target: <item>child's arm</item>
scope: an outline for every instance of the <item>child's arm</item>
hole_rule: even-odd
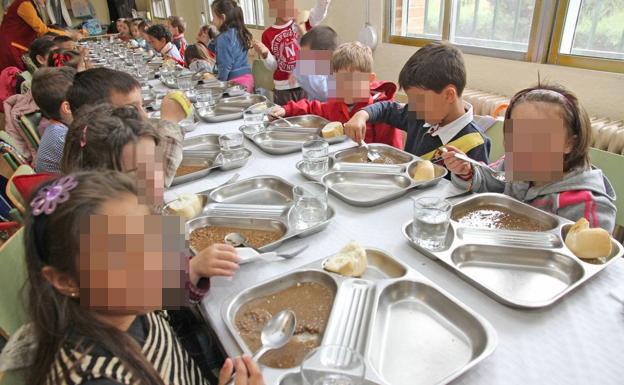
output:
[[[359,143],[365,138],[367,123],[385,123],[393,127],[401,129],[405,131],[408,126],[408,107],[396,102],[385,101],[372,104],[359,111],[344,125],[345,129],[345,134],[357,143]]]
[[[308,19],[309,26],[313,28],[321,24],[326,17],[328,12],[328,10],[331,0],[317,0],[316,4],[312,10],[310,11],[310,15]]]
[[[296,102],[291,101],[282,107],[279,106],[274,108],[270,114],[276,117],[284,117],[305,115],[310,114],[317,115],[323,117],[327,119],[328,117],[324,115],[323,103],[316,101],[310,101],[306,99],[303,99]]]
[[[454,153],[464,153],[455,147],[446,145],[447,151],[442,153],[446,168],[452,173],[451,180],[456,187],[475,192],[496,192],[500,193],[504,192],[505,186],[505,182],[494,178],[489,172],[484,172],[478,167],[474,167],[469,163],[455,158]],[[504,162],[499,162],[492,168],[502,171]]]
[[[273,54],[269,50],[267,46],[262,42],[254,39],[252,44],[256,52],[263,62],[266,68],[271,71],[275,71],[277,68],[277,61]]]

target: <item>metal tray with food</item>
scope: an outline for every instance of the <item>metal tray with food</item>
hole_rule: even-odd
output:
[[[369,151],[373,152],[381,156],[379,163],[371,163],[367,161],[367,150],[361,147],[355,147],[333,153],[329,157],[328,172],[316,175],[311,175],[305,171],[304,161],[299,161],[296,166],[300,173],[308,179],[321,182],[328,187],[329,191],[342,200],[352,205],[368,207],[388,202],[404,195],[412,189],[417,188],[426,188],[434,186],[447,175],[448,171],[443,167],[424,161],[413,155],[384,144],[368,144]],[[428,172],[422,172],[426,168]]]
[[[203,178],[210,174],[213,170],[218,169],[225,171],[243,167],[248,162],[252,155],[251,151],[245,148],[239,149],[240,154],[234,159],[228,159],[224,158],[219,145],[218,139],[219,135],[213,134],[207,134],[187,139],[183,141],[183,159],[172,182],[172,186],[181,184]]]
[[[274,155],[281,155],[293,153],[301,151],[302,145],[307,141],[321,138],[321,133],[324,127],[331,122],[317,115],[302,115],[265,123],[265,129],[260,132],[253,130],[250,132],[246,126],[241,126],[240,131],[251,141],[266,153]],[[342,135],[325,139],[331,144],[335,144],[345,141],[347,137]]]
[[[413,238],[413,220],[403,226],[403,234],[411,246],[428,256],[443,263],[462,278],[503,304],[519,308],[543,308],[553,304],[624,255],[624,247],[606,233],[606,254],[589,260],[579,251],[575,253],[566,244],[566,236],[574,224],[569,220],[541,210],[502,194],[486,193],[472,196],[454,205],[444,247],[441,251],[432,251],[420,246]],[[590,248],[598,249],[597,239],[593,239]]]
[[[255,105],[266,103],[266,109],[270,108],[274,103],[269,102],[265,96],[248,94],[246,95],[232,97],[220,99],[214,106],[209,106],[195,109],[195,112],[198,118],[209,123],[217,123],[240,119],[243,117],[243,112],[248,108]]]
[[[306,353],[318,346],[344,346],[360,353],[366,363],[365,384],[411,385],[416,384],[447,384],[492,354],[497,344],[497,334],[488,321],[388,253],[378,249],[357,247],[366,258],[356,278],[325,271],[329,259],[315,261],[292,272],[256,285],[224,301],[222,307],[222,317],[229,331],[245,354],[252,354],[260,347],[259,334],[266,322],[274,315],[283,310],[293,310],[297,319],[295,334],[283,348],[267,353],[260,359],[266,383],[283,385],[302,384],[300,366]]]
[[[283,242],[296,237],[305,237],[321,231],[326,228],[335,216],[335,210],[328,204],[326,220],[307,228],[298,228],[293,217],[293,185],[285,180],[275,176],[258,176],[231,183],[197,194],[198,207],[191,215],[187,215],[187,231],[191,240],[191,247],[194,252],[218,242],[223,242],[226,234],[237,232],[245,236],[251,246],[262,251],[270,251],[280,246]],[[163,213],[171,215],[176,213],[172,208],[174,203],[170,202],[163,208]]]

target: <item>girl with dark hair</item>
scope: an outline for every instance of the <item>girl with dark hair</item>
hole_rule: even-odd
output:
[[[202,279],[206,253],[201,253],[189,260],[185,255],[185,242],[180,218],[155,215],[137,198],[136,183],[126,175],[115,171],[100,170],[66,175],[47,183],[34,193],[26,219],[25,242],[29,297],[29,315],[32,322],[13,334],[9,347],[22,343],[25,362],[14,361],[14,366],[29,367],[27,383],[55,385],[76,384],[88,385],[173,384],[226,384],[236,368],[236,384],[259,385],[263,383],[262,375],[257,365],[248,357],[226,360],[218,380],[211,375],[203,372],[183,339],[178,338],[179,329],[174,322],[177,310],[161,311],[163,307],[180,310],[189,300],[198,302],[207,290],[196,287]],[[224,245],[210,247],[209,253],[222,255],[231,261],[238,260],[234,248]]]
[[[246,88],[247,92],[253,92],[254,86],[254,81],[251,72],[251,67],[248,62],[248,51],[252,46],[253,38],[251,32],[246,28],[242,9],[235,0],[217,0],[212,2],[211,7],[212,17],[213,23],[220,33],[218,37],[213,41],[214,51],[216,54],[216,62],[218,69],[218,79],[222,81],[231,81],[242,85]]]
[[[186,51],[185,59],[186,65],[189,69],[195,72],[213,72],[214,68],[214,60],[210,58],[208,50],[203,45],[198,43],[187,46]]]

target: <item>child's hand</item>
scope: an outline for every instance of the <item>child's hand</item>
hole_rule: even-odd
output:
[[[269,51],[269,50],[261,41],[254,39],[252,43],[252,45],[254,49],[259,56],[264,59],[268,57]]]
[[[472,175],[472,165],[469,163],[456,158],[454,155],[457,153],[464,154],[461,150],[453,146],[448,145],[444,148],[448,151],[443,151],[441,156],[444,160],[445,166],[449,171],[461,177],[466,178]]]
[[[268,115],[269,121],[272,121],[276,119],[277,118],[284,117],[286,113],[285,109],[284,108],[280,106],[277,106],[270,110],[270,111]]]
[[[203,277],[212,277],[217,276],[232,277],[239,268],[238,262],[241,260],[232,246],[224,244],[214,244],[200,252],[190,260],[189,272],[191,283],[196,284]]]
[[[369,116],[367,112],[363,111],[359,111],[346,123],[344,124],[345,134],[346,135],[357,143],[360,143],[364,140],[367,126],[366,126]]]
[[[236,370],[236,375],[234,385],[264,385],[263,375],[258,366],[249,356],[245,356],[232,359],[226,359],[219,376],[219,385],[226,385],[231,379],[235,368]]]

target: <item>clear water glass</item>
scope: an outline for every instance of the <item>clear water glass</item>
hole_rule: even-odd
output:
[[[224,162],[230,162],[241,159],[244,155],[244,149],[243,142],[244,138],[242,132],[231,132],[219,136],[219,143],[222,157]]]
[[[249,134],[253,134],[258,133],[264,131],[265,127],[264,125],[265,111],[249,109],[244,111],[243,116],[245,128],[245,132]]]
[[[434,197],[424,197],[414,200],[414,215],[412,229],[412,240],[420,246],[433,251],[443,250],[446,246],[446,238],[451,216],[452,204],[446,199]]]
[[[310,228],[323,222],[327,219],[328,197],[328,190],[326,186],[318,182],[308,182],[295,186],[293,190],[294,205],[292,211],[292,218],[296,229],[301,230]]]
[[[216,103],[214,96],[212,92],[207,90],[203,90],[205,91],[198,91],[196,96],[196,100],[197,106],[202,108],[207,107],[214,106]]]
[[[317,348],[306,355],[301,366],[301,373],[303,385],[362,385],[365,377],[366,369],[363,357],[357,352],[344,346],[326,345]]]
[[[148,82],[149,78],[149,71],[147,67],[143,66],[137,66],[136,71],[136,75],[137,79],[141,84],[145,84]]]
[[[329,163],[329,143],[325,140],[319,139],[317,140],[311,140],[306,142],[302,145],[303,165],[303,170],[306,174],[313,175],[320,175],[328,171]]]
[[[187,91],[191,90],[193,87],[193,82],[191,77],[189,76],[182,76],[184,77],[179,77],[177,80],[177,85],[180,90]]]

